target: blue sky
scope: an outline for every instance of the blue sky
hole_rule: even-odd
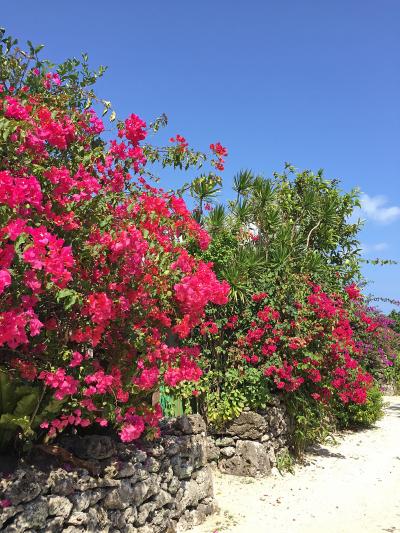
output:
[[[97,0],[60,2],[20,0],[16,2],[2,2],[0,24],[20,40],[46,44],[46,56],[57,61],[84,51],[89,53],[93,65],[108,64],[109,70],[97,89],[101,96],[112,101],[120,117],[136,112],[148,121],[164,112],[169,116],[169,134],[181,133],[196,147],[206,149],[210,142],[219,140],[230,150],[224,179],[227,189],[234,173],[245,167],[268,176],[288,161],[299,168],[324,169],[327,177],[340,178],[344,189],[359,186],[365,195],[362,216],[367,220],[361,237],[366,257],[400,258],[400,2],[396,0],[284,0],[277,1],[259,0],[144,1],[126,0],[113,3]],[[365,268],[365,273],[372,282],[370,290],[380,296],[400,299],[399,266]],[[177,178],[171,173],[165,187],[177,184]]]

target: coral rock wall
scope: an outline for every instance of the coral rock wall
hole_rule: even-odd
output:
[[[240,416],[225,427],[223,431],[216,432],[208,436],[207,453],[209,461],[215,464],[221,472],[239,476],[260,477],[270,475],[272,467],[276,466],[280,454],[286,453],[292,429],[289,418],[283,405],[277,399],[262,414],[248,410],[243,411]]]
[[[86,532],[159,533],[182,531],[195,524],[202,522],[206,516],[214,511],[213,489],[210,468],[207,464],[205,426],[201,416],[193,415],[170,420],[163,424],[163,435],[160,441],[139,445],[126,445],[104,436],[88,436],[81,438],[64,438],[61,444],[90,465],[90,472],[86,469],[53,468],[45,469],[30,465],[21,465],[13,474],[0,478],[0,530],[9,533],[55,532],[80,533]]]

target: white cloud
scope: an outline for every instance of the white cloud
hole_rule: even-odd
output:
[[[387,206],[388,200],[385,196],[380,195],[371,197],[366,193],[362,194],[360,199],[361,203],[361,211],[365,214],[367,218],[385,224],[391,223],[400,218],[400,206]]]
[[[382,251],[387,249],[388,247],[388,243],[384,242],[382,242],[371,246],[372,250],[375,251]]]
[[[361,248],[364,253],[377,252],[383,251],[387,249],[388,249],[389,245],[385,242],[382,242],[374,244],[369,244],[361,243]]]

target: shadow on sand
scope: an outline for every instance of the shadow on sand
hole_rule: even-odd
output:
[[[396,414],[399,416],[400,416],[400,403],[395,403],[397,404],[392,404],[385,407],[384,410],[389,413]]]
[[[341,453],[337,453],[333,452],[319,444],[317,444],[310,446],[307,450],[307,454],[317,456],[324,457],[337,458],[344,459],[347,457]]]

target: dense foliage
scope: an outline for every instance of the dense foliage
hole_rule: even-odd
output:
[[[398,356],[400,353],[400,334],[394,330],[395,322],[390,318],[377,309],[372,307],[364,307],[360,310],[366,316],[370,316],[376,325],[374,335],[361,335],[360,347],[365,355],[365,366],[374,376],[380,383],[389,382],[393,382],[394,374],[398,365]]]
[[[400,312],[398,311],[393,310],[389,315],[389,317],[392,321],[391,327],[395,332],[400,333]]]
[[[212,261],[219,278],[228,280],[231,287],[231,301],[222,309],[209,309],[206,320],[196,329],[203,345],[202,360],[203,375],[196,390],[196,400],[190,402],[192,408],[200,410],[213,424],[221,424],[236,415],[245,407],[264,408],[270,394],[279,394],[284,398],[296,422],[296,441],[301,449],[308,441],[327,434],[343,418],[355,420],[359,409],[366,404],[379,370],[385,366],[381,354],[378,361],[367,348],[368,342],[384,352],[377,334],[383,332],[376,313],[366,307],[356,283],[362,283],[357,235],[361,224],[348,221],[358,202],[357,191],[342,194],[336,180],[326,180],[321,173],[297,172],[288,164],[285,173],[268,179],[243,171],[234,178],[235,199],[226,206],[217,205],[206,214],[199,204],[200,219],[213,237],[211,244],[201,257]],[[204,190],[204,200],[215,201],[215,187],[209,187],[209,198]],[[189,398],[191,390],[182,386],[182,394]]]
[[[336,290],[352,280],[359,279],[359,252],[357,236],[361,226],[359,222],[353,223],[349,222],[350,215],[359,203],[356,189],[347,194],[340,191],[337,180],[326,180],[321,171],[316,174],[309,171],[298,172],[288,164],[283,174],[276,174],[271,178],[254,176],[248,171],[241,171],[234,179],[234,192],[237,197],[226,206],[218,205],[206,216],[202,214],[202,219],[214,240],[204,256],[213,260],[220,275],[230,282],[233,298],[239,301],[246,298],[261,287],[278,284],[284,288],[294,275],[306,274],[319,283],[323,283],[327,290]],[[211,199],[215,196],[211,185]]]
[[[173,387],[182,381],[198,379],[201,373],[196,361],[200,349],[184,341],[202,318],[206,305],[227,303],[228,283],[218,281],[209,264],[189,254],[184,243],[189,239],[204,250],[209,242],[209,235],[192,217],[182,198],[151,185],[145,179],[147,157],[162,164],[188,168],[199,163],[200,155],[189,150],[182,137],[173,138],[169,147],[164,149],[143,145],[148,132],[146,123],[134,114],[117,124],[117,140],[105,141],[100,136],[105,126],[91,106],[95,96],[90,86],[102,72],[90,73],[86,61],[69,60],[55,68],[38,58],[39,47],[23,52],[12,39],[1,36],[0,86],[0,341],[2,376],[7,375],[8,387],[2,387],[0,428],[9,431],[40,426],[52,435],[68,426],[83,427],[96,423],[105,426],[111,422],[119,429],[122,440],[129,441],[139,437],[146,429],[154,435],[161,412],[159,405],[152,407],[151,394],[163,383]],[[15,411],[11,392],[24,382],[30,382],[30,400]],[[50,417],[41,416],[50,398],[54,400]],[[218,169],[222,165],[218,155],[212,162]]]
[[[267,179],[242,170],[234,179],[234,199],[225,205],[215,205],[227,151],[219,142],[210,145],[211,157],[191,149],[182,135],[172,136],[167,147],[147,143],[148,134],[167,124],[165,115],[148,125],[134,113],[120,122],[108,101],[97,98],[92,86],[105,69],[90,72],[86,56],[55,66],[39,58],[40,46],[24,51],[1,31],[0,76],[0,448],[19,435],[32,436],[40,430],[50,438],[66,428],[84,428],[93,424],[116,428],[122,440],[131,441],[143,435],[156,436],[162,411],[152,393],[162,390],[166,406],[183,399],[186,410],[199,410],[211,424],[220,425],[238,415],[245,408],[264,409],[271,395],[282,396],[295,422],[295,447],[300,451],[307,443],[328,434],[335,425],[370,424],[381,416],[381,394],[375,382],[387,379],[397,383],[399,339],[397,314],[391,321],[366,305],[362,295],[358,235],[360,224],[349,221],[358,200],[357,191],[342,193],[336,180],[326,180],[321,172],[297,171],[288,164],[284,172]],[[158,166],[194,171],[204,165],[202,174],[174,192],[154,186]],[[105,139],[101,110],[115,126]],[[192,213],[187,208],[182,195],[191,194],[197,205]]]

